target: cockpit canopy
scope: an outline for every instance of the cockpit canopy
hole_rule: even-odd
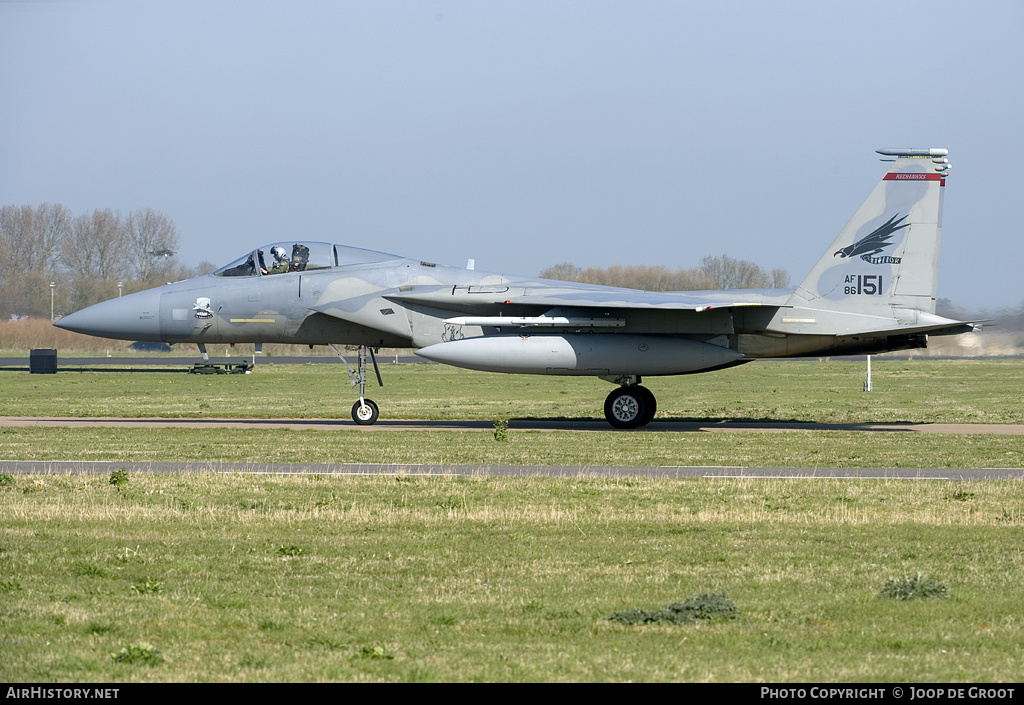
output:
[[[341,265],[375,262],[396,259],[393,255],[320,242],[308,242],[284,241],[263,246],[213,272],[216,276],[231,277],[265,276],[295,272],[304,272],[327,269]]]

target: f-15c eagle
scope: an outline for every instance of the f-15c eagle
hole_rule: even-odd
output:
[[[876,353],[927,346],[928,337],[974,331],[977,325],[935,315],[941,204],[949,166],[945,149],[878,149],[892,161],[889,170],[796,289],[657,292],[487,273],[329,243],[294,240],[258,247],[213,273],[103,302],[60,319],[55,326],[82,333],[117,339],[199,344],[204,354],[209,343],[288,343],[359,347],[359,366],[353,373],[360,392],[351,414],[357,424],[372,424],[378,419],[378,406],[365,396],[367,361],[379,347],[410,348],[427,360],[483,371],[545,375],[595,376],[616,385],[605,401],[605,417],[614,428],[637,428],[652,421],[657,400],[641,379],[716,370],[765,358]]]

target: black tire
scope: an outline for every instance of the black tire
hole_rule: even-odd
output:
[[[630,429],[642,426],[650,422],[654,415],[656,406],[653,395],[645,388],[638,385],[631,385],[617,388],[608,395],[605,402],[605,415],[608,422],[615,428]]]
[[[376,404],[370,399],[364,399],[365,407],[357,400],[353,406],[351,413],[353,420],[360,425],[372,425],[379,419],[379,410]]]
[[[642,421],[641,426],[645,426],[653,420],[657,410],[657,402],[653,393],[645,387],[638,385],[634,387],[635,392],[644,395],[647,408]]]

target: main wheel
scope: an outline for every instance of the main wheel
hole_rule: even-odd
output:
[[[635,392],[644,396],[647,407],[646,412],[642,420],[641,426],[646,425],[652,421],[657,411],[657,402],[653,393],[645,387],[637,385],[634,388]]]
[[[364,399],[362,403],[358,401],[353,405],[351,414],[354,421],[360,425],[370,425],[375,423],[379,416],[379,410],[376,404],[370,399]]]
[[[605,414],[608,421],[613,427],[626,429],[640,427],[650,422],[656,410],[656,404],[653,394],[644,387],[637,385],[618,387],[607,396],[605,404]]]

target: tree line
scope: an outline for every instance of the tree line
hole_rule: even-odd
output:
[[[784,288],[789,286],[790,278],[788,271],[777,268],[767,271],[751,262],[723,255],[705,257],[694,267],[673,269],[663,266],[633,265],[613,265],[607,268],[581,268],[568,262],[549,267],[541,272],[540,276],[544,278],[655,291],[693,291],[717,289],[745,289]]]
[[[172,220],[167,216],[150,208],[135,210],[126,214],[110,209],[98,209],[76,216],[64,205],[45,203],[37,206],[9,205],[0,207],[0,317],[47,315],[52,304],[55,315],[66,314],[124,293],[130,293],[213,270],[214,266],[206,261],[193,268],[179,261],[180,237]]]

